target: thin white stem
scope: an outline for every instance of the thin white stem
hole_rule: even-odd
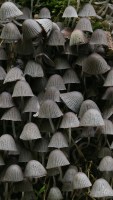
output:
[[[50,126],[51,124],[52,133],[56,132],[55,131],[55,128],[53,122],[51,118],[49,118]]]
[[[16,132],[15,127],[15,123],[16,122],[12,121],[12,125],[13,137],[16,138]]]

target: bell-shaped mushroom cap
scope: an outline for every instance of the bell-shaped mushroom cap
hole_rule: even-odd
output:
[[[47,35],[47,38],[49,36],[52,30],[53,24],[51,20],[49,19],[39,19],[35,21],[39,22],[38,23],[44,30]]]
[[[105,92],[103,96],[102,97],[103,100],[112,101],[113,101],[113,87],[108,87]]]
[[[76,73],[73,69],[70,69],[66,70],[63,76],[63,79],[65,84],[76,83],[80,83],[80,81]]]
[[[68,112],[64,114],[60,125],[60,128],[72,128],[79,127],[79,121],[75,113],[71,112]]]
[[[3,69],[0,65],[0,81],[3,81],[4,80],[6,76],[6,71],[5,73],[4,67]]]
[[[113,124],[110,120],[104,119],[104,126],[100,127],[98,127],[97,132],[97,133],[102,134],[109,135],[113,135]]]
[[[47,83],[46,88],[53,86],[57,88],[59,90],[66,90],[66,88],[64,84],[64,82],[61,76],[57,74],[53,74],[55,75],[50,76],[50,78],[49,78]]]
[[[49,192],[48,195],[47,200],[62,200],[63,198],[62,194],[59,188],[57,187],[52,187]]]
[[[91,38],[89,43],[92,44],[99,45],[103,45],[108,46],[107,37],[105,31],[101,29],[96,29],[92,34]]]
[[[23,32],[23,37],[27,39],[28,41],[28,39],[32,39],[36,37],[39,37],[42,31],[42,30],[41,26],[34,20],[32,19],[28,19],[24,21],[23,24],[22,28]]]
[[[63,114],[58,106],[54,101],[50,100],[47,100],[45,101],[41,104],[38,117],[41,118],[49,118],[47,119],[53,118],[57,118],[62,116]]]
[[[23,15],[22,13],[22,15],[17,17],[17,20],[23,20],[30,19],[32,15],[31,12],[31,10],[27,7],[23,7],[22,10]]]
[[[0,38],[4,40],[6,41],[4,42],[9,42],[16,41],[21,39],[21,35],[17,27],[14,23],[10,22],[11,23],[8,23],[3,27]]]
[[[86,174],[82,172],[77,172],[79,173],[75,174],[73,181],[73,188],[76,189],[81,189],[89,187],[92,185],[89,179],[86,175]]]
[[[76,29],[72,32],[70,39],[70,46],[77,45],[86,44],[88,41],[83,31]]]
[[[94,183],[90,192],[90,196],[96,198],[97,198],[112,197],[113,195],[113,191],[111,187],[107,181],[105,179],[101,178],[99,179],[97,179]]]
[[[75,8],[74,7],[69,5],[68,8],[67,6],[63,13],[63,16],[61,17],[66,18],[78,18],[77,12]]]
[[[12,97],[30,97],[34,96],[29,84],[26,82],[28,81],[22,80],[19,81],[18,80],[16,84],[15,84],[13,92]]]
[[[32,60],[28,61],[28,62],[26,66],[24,71],[24,75],[28,75],[32,77],[43,77],[44,75],[44,73],[41,65],[37,63]]]
[[[82,31],[91,32],[92,33],[93,32],[91,23],[89,19],[87,18],[81,18],[76,25],[75,29],[77,29]]]
[[[33,113],[38,112],[39,112],[40,107],[38,99],[36,96],[34,96],[30,98],[27,102],[24,108],[23,113],[30,112],[35,112]]]
[[[5,164],[1,154],[0,155],[0,166],[6,165]]]
[[[51,153],[49,155],[47,164],[46,168],[49,169],[58,167],[65,166],[70,164],[65,155],[61,150],[56,150],[58,149],[51,151]]]
[[[101,115],[101,114],[98,110],[94,109],[88,109],[84,114],[81,119],[80,122],[80,126],[90,126],[94,127],[97,126],[104,126],[104,121]]]
[[[46,138],[42,138],[42,139],[36,141],[35,145],[34,146],[34,151],[42,153],[44,153],[48,152],[48,146],[49,142]]]
[[[109,105],[111,106],[106,106],[106,107],[103,112],[103,118],[106,119],[110,118],[112,116],[113,112],[113,105]]]
[[[45,100],[52,100],[56,102],[60,102],[60,94],[59,90],[55,87],[54,86],[52,87],[48,87],[45,92],[44,97]]]
[[[90,55],[84,60],[82,69],[83,71],[84,72],[88,74],[95,75],[102,74],[110,70],[110,68],[107,63],[103,57],[96,53],[93,53]]]
[[[41,163],[36,160],[32,160],[28,162],[25,169],[25,177],[30,178],[39,178],[47,175],[47,173],[45,169]]]
[[[59,30],[60,32],[60,27],[56,24],[58,23],[52,22],[52,30]]]
[[[7,60],[7,56],[6,51],[2,48],[0,48],[0,60]]]
[[[31,39],[27,40],[22,40],[24,39],[20,40],[16,43],[16,47],[15,50],[17,54],[22,55],[30,55],[34,53],[34,51],[32,41]]]
[[[108,87],[113,86],[113,69],[108,72],[110,73],[108,73],[103,86]]]
[[[106,172],[111,171],[113,171],[113,158],[110,156],[104,156],[106,157],[102,158],[102,160],[101,160],[99,165],[98,168],[100,171],[108,171]]]
[[[83,101],[83,96],[80,92],[76,91],[74,91],[72,92],[62,93],[60,96],[62,100],[66,105],[68,108],[75,112],[79,112],[78,111]]]
[[[20,139],[25,140],[35,140],[41,138],[41,136],[38,126],[34,123],[30,122],[26,124],[25,125],[20,136]]]
[[[33,187],[31,182],[27,180],[23,180],[23,181],[15,183],[14,186],[14,192],[28,192],[33,191]]]
[[[102,147],[98,153],[98,158],[102,158],[108,156],[112,156],[112,151],[107,147],[103,147],[103,149]]]
[[[21,121],[21,116],[19,112],[16,107],[11,107],[13,108],[8,109],[3,115],[1,119],[1,120],[5,120],[16,121]]]
[[[4,176],[3,179],[4,182],[16,182],[23,181],[23,173],[19,165],[14,164],[12,165],[11,165],[7,168]]]
[[[0,10],[0,19],[4,21],[5,20],[17,17],[23,14],[17,7],[13,2],[4,2],[1,7]]]
[[[62,33],[58,30],[53,30],[50,35],[48,39],[47,44],[49,46],[64,46],[65,43],[65,39]]]
[[[14,67],[10,69],[7,73],[5,78],[4,83],[13,82],[14,81],[21,80],[23,76],[23,74],[22,70],[17,67]]]
[[[57,149],[64,148],[68,147],[68,143],[66,138],[64,134],[60,132],[56,132],[51,138],[50,142],[48,146],[48,147],[59,148]]]
[[[100,111],[96,103],[93,101],[89,99],[84,101],[83,102],[81,105],[79,113],[79,117],[81,118],[87,110],[92,109],[97,109],[100,113]]]
[[[2,92],[0,95],[0,108],[10,108],[14,106],[14,102],[13,102],[11,94],[7,92]]]
[[[26,163],[33,159],[33,157],[31,153],[32,152],[22,146],[21,147],[19,150],[20,150],[19,158],[18,162],[19,160],[19,163]]]
[[[5,134],[1,136],[0,139],[0,150],[7,151],[14,151],[14,152],[18,151],[17,146],[16,148],[16,144],[12,136],[8,134]]]
[[[61,57],[57,57],[57,59],[56,57],[54,61],[55,63],[55,69],[58,70],[66,69],[70,68],[70,65],[66,58]]]
[[[51,17],[51,16],[50,12],[48,8],[45,7],[41,9],[39,13],[38,17],[44,19],[50,19]]]
[[[93,6],[89,3],[86,3],[80,11],[79,10],[78,16],[83,17],[96,17],[97,15],[95,11]]]
[[[66,192],[75,190],[73,188],[73,182],[74,178],[78,171],[77,167],[75,166],[69,166],[69,167],[65,173],[63,179],[62,178],[63,186],[62,191],[66,191]]]

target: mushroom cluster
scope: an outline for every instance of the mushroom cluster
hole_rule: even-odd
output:
[[[101,29],[97,29],[93,30],[92,23],[92,18],[100,20],[93,6],[89,3],[85,4],[77,13],[76,9],[70,5],[65,9],[62,16],[63,22],[53,22],[51,19],[51,12],[46,8],[42,8],[38,14],[33,17],[29,8],[23,8],[21,11],[14,2],[7,1],[0,6],[0,107],[0,183],[1,187],[0,192],[0,198],[7,200],[11,199],[30,200],[40,199],[55,200],[72,200],[76,199],[113,198],[113,191],[112,187],[113,179],[113,100],[113,56],[113,45],[111,33]]]

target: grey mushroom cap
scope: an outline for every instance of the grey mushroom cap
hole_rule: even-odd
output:
[[[37,63],[32,60],[31,60],[27,62],[24,72],[24,75],[28,75],[32,77],[43,77],[44,75],[44,73],[41,65]]]
[[[79,173],[75,174],[73,182],[73,185],[74,189],[81,189],[89,187],[92,185],[89,179],[86,174],[82,172],[77,172]]]
[[[51,17],[51,16],[50,12],[48,8],[45,7],[41,9],[39,13],[38,17],[44,19],[42,18],[47,19],[45,18],[50,19]]]
[[[90,196],[96,198],[113,197],[113,191],[111,187],[107,181],[105,179],[101,178],[99,179],[97,179],[94,183],[90,192]]]
[[[103,86],[108,87],[113,86],[113,69],[111,69],[108,73]]]
[[[51,28],[53,28],[53,24],[51,20],[49,19],[40,19],[36,20],[38,22],[36,23],[40,23],[39,24],[44,30],[47,35],[47,37],[48,37],[53,29]]]
[[[56,102],[60,102],[60,92],[56,87],[52,86],[50,87],[48,87],[45,92],[44,96],[44,100],[52,100]]]
[[[32,96],[34,97],[30,97],[26,103],[26,104],[24,108],[23,113],[34,112],[32,113],[39,112],[40,106],[38,99],[36,96]]]
[[[79,10],[78,16],[83,17],[97,17],[97,15],[94,8],[90,3],[86,3],[80,11]]]
[[[23,74],[22,70],[17,67],[13,67],[7,72],[4,82],[4,84],[7,83],[19,80],[21,80],[23,76]]]
[[[57,88],[59,90],[65,90],[66,88],[64,84],[64,82],[61,76],[57,74],[53,74],[55,75],[50,76],[50,78],[49,78],[47,83],[46,88],[53,86]]]
[[[0,108],[10,108],[14,106],[14,104],[11,94],[7,92],[2,92],[0,95]]]
[[[78,83],[76,84],[80,83],[80,81],[77,74],[76,73],[73,69],[67,69],[64,74],[63,77],[64,82],[65,84]]]
[[[79,127],[79,121],[75,113],[71,112],[68,112],[64,114],[60,125],[60,128],[72,128]]]
[[[46,168],[49,169],[50,169],[63,166],[69,165],[69,162],[64,154],[61,150],[56,150],[58,149],[51,151],[51,153],[49,155],[47,164]]]
[[[62,200],[63,198],[62,194],[59,188],[57,187],[52,187],[49,192],[47,199],[48,200]]]
[[[113,171],[113,158],[110,156],[106,156],[103,158],[102,159],[99,164],[98,169],[101,171],[108,171],[106,172],[111,171]]]
[[[77,29],[73,30],[73,31],[70,38],[70,46],[79,45],[86,44],[88,41],[83,31],[79,30],[80,29]]]
[[[78,18],[77,12],[75,8],[73,6],[69,5],[68,8],[67,6],[63,13],[63,16],[61,17],[66,18]]]
[[[5,134],[1,136],[0,139],[0,150],[6,151],[10,151],[13,152],[11,151],[17,152],[18,150],[15,142],[12,136],[8,134]]]
[[[0,81],[3,81],[5,79],[6,75],[6,73],[3,67],[0,66]]]
[[[6,169],[6,170],[5,174],[3,178],[3,181],[8,182],[16,182],[23,181],[23,174],[21,169],[19,165],[14,164],[10,166]]]
[[[8,19],[14,18],[19,16],[23,14],[13,2],[4,2],[1,7],[0,10],[0,19],[4,21]]]
[[[1,120],[5,120],[16,121],[22,121],[21,118],[21,117],[20,113],[16,107],[11,107],[13,108],[8,109],[3,115],[1,119]]]
[[[40,162],[39,162],[35,160],[32,160],[28,162],[25,169],[25,177],[30,178],[39,178],[47,175],[47,173],[45,169]]]
[[[97,133],[102,134],[109,135],[113,135],[113,124],[110,120],[106,119],[104,119],[104,123],[105,125],[101,127],[98,127],[97,132]]]
[[[65,43],[65,39],[62,33],[58,30],[53,30],[50,35],[48,39],[47,44],[49,46],[64,46]]]
[[[68,147],[68,143],[66,138],[64,134],[60,132],[56,132],[56,134],[55,132],[51,139],[49,143],[48,147],[59,148],[57,149],[64,148]]]
[[[93,31],[91,23],[89,19],[87,18],[81,18],[76,25],[75,29],[78,29],[82,31],[91,32],[92,34]]]
[[[93,33],[89,42],[89,44],[99,45],[103,45],[108,46],[107,37],[105,31],[101,29],[96,29]]]

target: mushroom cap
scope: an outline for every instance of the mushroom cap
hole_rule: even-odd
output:
[[[100,113],[100,111],[96,103],[93,101],[89,99],[84,101],[83,102],[81,105],[79,113],[79,118],[81,118],[87,110],[92,109],[97,109]]]
[[[50,141],[48,147],[59,148],[57,149],[64,148],[68,147],[68,143],[66,138],[63,133],[59,132],[55,132],[57,133],[53,133],[55,134],[52,136]]]
[[[54,101],[50,100],[47,100],[45,101],[41,104],[38,117],[41,118],[48,118],[46,119],[54,118],[58,118],[62,116],[63,114],[58,106]]]
[[[13,2],[4,2],[1,7],[0,10],[0,19],[4,21],[5,20],[17,17],[23,14]]]
[[[14,88],[13,92],[12,97],[30,97],[34,96],[29,84],[28,83],[28,82],[24,80],[19,80],[21,81],[17,81],[14,87]]]
[[[17,17],[16,19],[19,20],[23,20],[30,19],[32,14],[31,15],[31,10],[27,7],[23,7],[21,11],[22,11],[23,14],[22,15]]]
[[[78,112],[81,105],[83,101],[83,97],[82,93],[81,93],[77,91],[73,91],[73,92],[62,93],[60,96],[62,100],[68,108],[77,113]]]
[[[64,154],[61,150],[56,150],[58,149],[51,151],[51,153],[49,155],[47,164],[46,168],[48,169],[64,166],[69,165],[69,162]]]
[[[113,99],[113,87],[108,87],[105,92],[103,96],[102,95],[102,100],[112,101]]]
[[[64,74],[63,77],[64,83],[67,84],[76,83],[80,83],[80,81],[76,73],[73,69],[67,69]]]
[[[50,87],[48,87],[45,92],[44,96],[44,100],[52,100],[56,102],[60,102],[60,92],[59,91],[56,87],[52,86]]]
[[[100,127],[98,127],[97,132],[97,133],[102,134],[109,135],[113,135],[113,123],[109,120],[108,119],[104,119],[104,126]]]
[[[94,75],[103,74],[108,71],[110,70],[110,68],[107,63],[103,57],[96,53],[93,53],[90,55],[84,60],[82,68],[83,72],[87,73],[88,74]]]
[[[94,127],[97,126],[104,126],[104,121],[102,117],[100,112],[98,110],[94,109],[88,109],[84,114],[81,119],[80,122],[80,126],[87,126],[85,127],[90,126]]]
[[[3,69],[0,65],[0,81],[3,81],[4,80],[6,76],[6,71],[5,73],[4,67]]]
[[[92,185],[89,179],[86,175],[86,174],[82,172],[79,172],[75,174],[73,181],[73,188],[76,189],[81,189],[89,187]]]
[[[11,107],[13,108],[8,109],[3,115],[1,119],[1,120],[5,120],[16,121],[21,121],[21,117],[20,113],[17,109],[16,107]]]
[[[40,9],[38,17],[44,19],[50,19],[51,17],[51,15],[49,9],[45,7],[41,8],[43,9]]]
[[[6,44],[8,42],[16,41],[21,39],[21,35],[18,28],[17,27],[14,23],[10,22],[8,23],[3,27],[0,38],[3,40],[5,40]]]
[[[2,92],[0,95],[0,108],[10,108],[14,106],[14,104],[11,94],[7,92]]]
[[[92,34],[92,35],[89,42],[90,44],[99,45],[103,45],[108,46],[107,37],[105,31],[101,29],[96,29]]]
[[[5,134],[1,136],[0,139],[0,150],[7,151],[12,151],[10,152],[14,151],[14,152],[18,151],[16,144],[12,136],[8,134]]]
[[[32,39],[40,36],[41,32],[42,32],[42,28],[41,27],[35,20],[31,19],[28,19],[24,21],[22,27],[23,34],[24,38],[28,39]]]
[[[87,18],[81,18],[76,25],[75,29],[79,29],[79,30],[88,32],[92,33],[93,32],[91,23],[89,19]]]
[[[110,156],[106,156],[103,158],[102,159],[99,164],[98,169],[101,171],[108,171],[106,172],[111,171],[113,171],[113,158]]]
[[[72,128],[79,127],[79,121],[75,113],[71,112],[68,112],[64,114],[60,125],[60,128]]]
[[[34,97],[30,97],[29,100],[28,99],[24,108],[23,113],[30,112],[35,112],[33,113],[38,112],[39,112],[40,107],[38,99],[36,96],[32,96]]]
[[[108,87],[113,86],[113,69],[111,69],[108,73],[103,86]]]
[[[77,29],[73,30],[73,31],[70,38],[70,46],[77,45],[86,44],[88,41],[83,31]]]
[[[63,16],[61,17],[66,18],[78,18],[77,12],[75,8],[74,7],[69,5],[70,6],[67,6],[63,13]]]
[[[52,187],[49,192],[48,195],[47,200],[62,200],[63,198],[62,194],[59,188],[57,187]]]
[[[12,165],[11,165],[7,168],[4,176],[3,179],[4,182],[16,182],[23,181],[23,174],[21,169],[19,165],[14,164]]]
[[[98,158],[102,158],[107,156],[111,156],[112,155],[112,151],[107,147],[102,147],[104,148],[101,148],[98,154]]]
[[[28,162],[25,169],[25,177],[30,178],[38,178],[43,177],[47,175],[47,173],[45,169],[41,163],[36,160],[32,160]]]
[[[94,183],[90,192],[90,196],[96,198],[97,198],[112,197],[113,195],[113,191],[111,187],[107,181],[105,179],[101,178],[99,179],[97,179]]]
[[[20,136],[20,139],[25,140],[35,140],[41,138],[41,136],[38,126],[34,123],[30,122],[26,124],[25,125]]]
[[[37,63],[32,60],[29,60],[27,63],[24,71],[24,75],[28,75],[32,77],[43,77],[44,75],[44,73],[41,65]]]
[[[79,10],[78,16],[83,17],[96,17],[97,15],[95,11],[93,6],[89,3],[86,3],[80,11]]]
[[[47,38],[49,36],[52,30],[53,26],[53,24],[51,20],[49,19],[40,19],[36,20],[38,24],[42,27],[47,35]]]
[[[21,80],[23,76],[23,74],[22,70],[17,67],[12,67],[7,73],[5,78],[4,83],[7,83],[19,80]]]
[[[50,76],[50,78],[49,78],[47,83],[46,88],[53,86],[57,88],[59,90],[65,90],[66,88],[64,84],[64,82],[61,76],[57,74],[53,74],[55,75]]]
[[[50,35],[48,39],[47,44],[49,46],[64,46],[65,43],[65,39],[62,33],[58,30],[53,30]]]

